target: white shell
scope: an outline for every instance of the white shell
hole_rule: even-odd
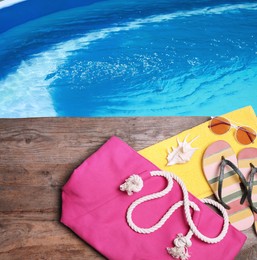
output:
[[[183,142],[180,142],[177,138],[178,146],[177,148],[173,148],[172,146],[172,151],[168,150],[167,162],[168,160],[167,166],[170,166],[176,164],[182,164],[188,162],[191,158],[194,153],[198,148],[192,148],[191,145],[194,140],[198,138],[198,136],[188,143],[187,142],[186,140],[188,136],[186,136]]]

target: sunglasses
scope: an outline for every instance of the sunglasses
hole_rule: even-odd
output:
[[[252,128],[245,126],[240,126],[232,124],[229,120],[223,117],[212,117],[208,126],[211,131],[216,134],[220,135],[224,134],[230,130],[232,128],[236,129],[235,137],[238,142],[244,145],[249,145],[247,144],[253,143],[256,138],[256,133]]]

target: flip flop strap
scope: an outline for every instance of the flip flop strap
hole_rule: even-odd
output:
[[[257,168],[251,163],[250,162],[251,170],[251,171],[249,175],[248,189],[248,193],[247,198],[249,202],[251,209],[256,213],[257,213],[257,209],[253,204],[252,197],[252,193],[254,181],[254,176],[257,172]]]
[[[223,201],[222,194],[222,189],[224,177],[224,170],[226,165],[230,166],[232,170],[236,173],[237,173],[240,178],[241,181],[240,186],[243,192],[243,195],[240,201],[240,204],[243,204],[244,201],[247,196],[248,192],[247,187],[248,185],[246,180],[244,176],[237,166],[231,162],[231,161],[224,158],[224,156],[222,156],[221,159],[220,169],[220,173],[218,181],[218,195],[220,202],[226,209],[230,209],[230,207]]]

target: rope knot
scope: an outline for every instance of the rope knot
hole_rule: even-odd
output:
[[[182,235],[184,234],[179,234],[178,234],[176,239],[175,237],[173,244],[174,242],[175,247],[171,248],[167,248],[168,253],[173,257],[177,259],[186,260],[190,258],[190,256],[188,252],[188,246],[189,248],[192,244],[192,243],[189,237],[185,236]]]
[[[119,186],[121,191],[126,191],[128,195],[132,195],[135,192],[139,192],[143,187],[143,181],[141,177],[138,175],[134,174],[124,181],[126,182]]]

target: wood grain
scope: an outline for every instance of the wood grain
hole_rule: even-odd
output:
[[[100,259],[104,259],[103,257],[64,226],[59,223],[61,203],[61,189],[75,168],[102,145],[110,136],[115,135],[121,138],[136,150],[139,150],[194,126],[206,121],[208,117],[131,117],[127,118],[38,118],[16,119],[0,119],[0,259]],[[246,230],[248,240],[237,259],[257,259],[257,242],[256,237],[252,230]]]

